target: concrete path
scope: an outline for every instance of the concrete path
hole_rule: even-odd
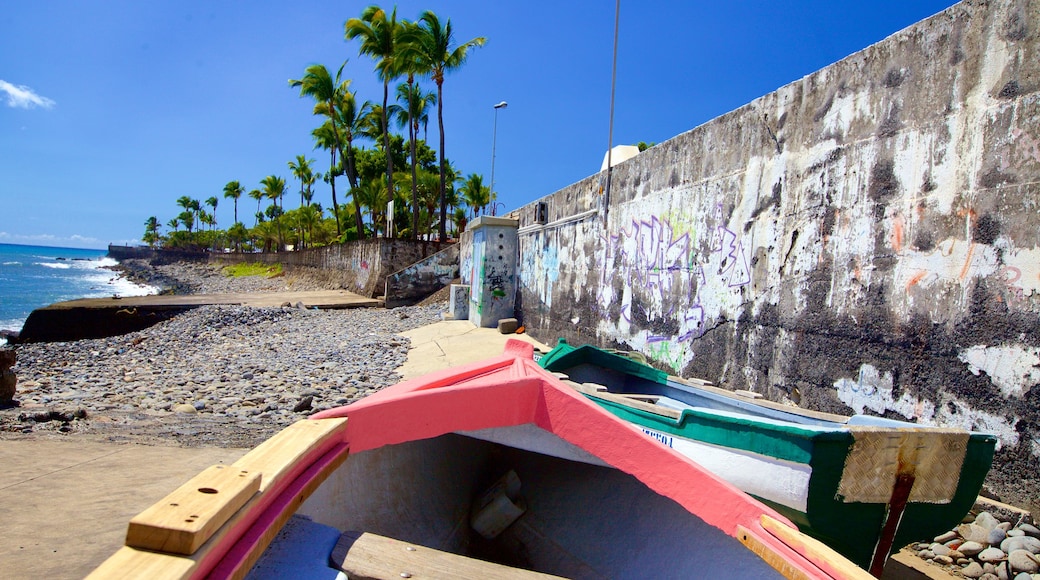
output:
[[[401,334],[411,340],[411,348],[406,363],[396,371],[405,379],[409,379],[435,371],[503,354],[505,344],[511,337],[534,344],[535,348],[547,352],[550,347],[525,334],[514,334],[504,335],[491,328],[478,328],[468,321],[444,321],[407,331]]]
[[[157,295],[117,298],[90,298],[61,302],[47,307],[41,310],[64,310],[76,308],[123,308],[146,307],[185,308],[206,305],[241,305],[259,307],[277,307],[287,302],[295,306],[300,301],[308,308],[327,309],[382,306],[382,300],[368,298],[343,290],[320,290],[315,291],[203,294],[181,295]]]

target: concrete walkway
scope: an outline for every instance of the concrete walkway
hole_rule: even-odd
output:
[[[382,300],[368,298],[343,290],[308,291],[237,293],[177,295],[155,295],[119,298],[89,298],[62,302],[46,307],[40,310],[65,310],[77,308],[113,308],[118,309],[142,307],[186,308],[207,305],[240,305],[258,307],[277,307],[287,302],[293,305],[301,302],[308,308],[327,309],[382,306]]]

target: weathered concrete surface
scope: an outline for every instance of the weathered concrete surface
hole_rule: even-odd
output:
[[[468,274],[470,289],[469,321],[480,327],[495,327],[500,319],[514,317],[517,286],[517,251],[518,245],[517,232],[518,220],[488,216],[479,216],[466,227],[471,234],[471,247],[466,265],[471,270]]]
[[[437,252],[446,247],[438,242],[378,238],[291,252],[248,254],[210,254],[210,261],[216,263],[236,263],[245,262],[280,263],[289,272],[300,272],[313,279],[323,279],[343,289],[368,297],[375,297],[383,294],[388,276]]]
[[[1040,276],[1040,0],[1004,0],[962,3],[862,51],[615,166],[607,200],[604,172],[547,197],[548,224],[534,224],[534,203],[520,209],[521,313],[528,331],[547,343],[557,337],[640,350],[665,368],[825,411],[862,412],[996,433],[1002,442],[990,484],[1005,499],[1037,505],[1040,491]]]
[[[453,244],[442,250],[386,277],[384,299],[387,309],[416,303],[450,284],[459,275],[459,244]]]
[[[306,276],[312,280],[324,282],[328,287],[340,288],[371,298],[383,295],[387,277],[446,248],[447,244],[427,241],[380,238],[375,238],[292,252],[228,254],[212,252],[187,252],[172,250],[157,251],[146,248],[109,245],[108,255],[116,260],[132,258],[153,260],[160,263],[179,260],[200,261],[220,264],[249,263],[281,264],[286,271]]]
[[[287,303],[294,306],[301,304],[307,308],[334,309],[383,306],[382,300],[368,298],[342,290],[324,290],[318,291],[254,293],[199,294],[195,295],[160,295],[117,298],[90,298],[63,302],[32,311],[18,336],[18,342],[58,342],[120,335],[146,328],[171,317],[182,311],[206,305],[238,305],[258,307],[277,307]]]

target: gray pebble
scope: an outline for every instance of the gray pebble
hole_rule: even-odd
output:
[[[1002,550],[994,547],[991,547],[984,550],[978,554],[978,559],[983,562],[997,562],[1004,559],[1006,555]]]
[[[1031,574],[1040,570],[1040,565],[1032,554],[1025,550],[1014,550],[1008,556],[1008,564],[1013,572],[1023,572]]]
[[[979,563],[975,562],[971,562],[960,570],[960,573],[966,577],[971,578],[980,578],[984,572],[982,567]]]
[[[985,546],[977,542],[969,541],[965,542],[958,547],[958,551],[965,555],[969,557],[977,555],[985,549]]]

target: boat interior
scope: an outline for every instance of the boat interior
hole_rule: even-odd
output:
[[[642,395],[641,400],[666,408],[680,411],[690,409],[740,415],[822,428],[844,428],[848,426],[907,427],[913,424],[879,417],[856,415],[849,417],[816,412],[721,392],[718,388],[703,388],[682,383],[674,379],[660,382],[595,364],[583,363],[564,369],[563,373],[573,382],[606,387],[607,392],[626,395]]]
[[[671,499],[659,495],[632,476],[611,467],[581,449],[531,424],[456,434],[380,447],[350,455],[299,509],[251,572],[250,578],[321,577],[336,578],[341,571],[329,566],[329,559],[341,537],[356,538],[359,531],[484,561],[571,578],[689,578],[693,577],[762,578],[779,577],[776,571],[733,537],[699,519]],[[414,572],[399,570],[391,575],[399,578]]]

